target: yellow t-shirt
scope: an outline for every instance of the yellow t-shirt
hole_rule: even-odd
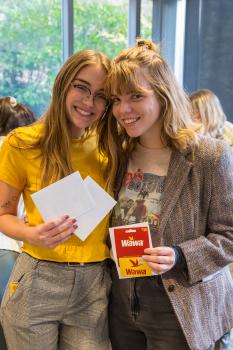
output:
[[[29,224],[33,226],[42,223],[43,221],[31,198],[31,194],[41,189],[41,153],[39,149],[33,149],[27,146],[32,140],[39,137],[43,131],[43,125],[37,124],[35,125],[16,129],[16,134],[20,136],[20,140],[16,137],[14,132],[9,134],[6,138],[2,146],[0,153],[0,180],[19,190],[23,193],[24,202]],[[81,241],[77,236],[73,236],[65,242],[52,249],[33,245],[26,242],[23,245],[22,250],[34,257],[40,259],[61,262],[90,262],[101,261],[109,257],[109,251],[106,242],[108,231],[108,224],[109,216],[106,216],[87,238],[85,241]],[[74,171],[79,171],[83,179],[90,175],[100,186],[104,188],[105,184],[102,176],[103,164],[97,150],[95,135],[91,135],[86,141],[77,140],[73,140],[71,148],[71,160]]]

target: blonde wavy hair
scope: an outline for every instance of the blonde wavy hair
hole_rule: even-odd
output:
[[[170,147],[174,147],[181,151],[193,145],[197,144],[197,136],[195,130],[195,125],[192,120],[191,113],[191,105],[188,97],[178,84],[172,71],[160,54],[159,49],[154,43],[148,40],[138,39],[135,47],[124,50],[114,59],[106,81],[105,89],[108,96],[115,95],[122,95],[131,92],[142,92],[138,78],[138,72],[142,74],[152,89],[159,100],[161,105],[161,114],[162,122],[161,139],[162,143]],[[108,171],[108,186],[113,189],[116,187],[115,183],[127,161],[128,158],[135,147],[138,139],[130,138],[111,113],[107,119],[103,120],[99,128],[100,146],[100,150],[107,155],[109,160]],[[108,129],[108,134],[104,131]]]
[[[107,73],[110,68],[111,60],[104,54],[100,52],[91,50],[84,50],[71,55],[61,68],[56,77],[53,88],[51,102],[49,108],[39,120],[38,123],[43,125],[43,132],[41,137],[32,144],[25,146],[27,147],[38,148],[41,150],[42,161],[41,166],[41,176],[42,186],[44,186],[60,179],[72,173],[73,171],[70,155],[70,150],[72,137],[71,137],[69,125],[66,108],[66,98],[72,82],[80,71],[85,67],[92,65],[97,65],[102,67]],[[84,142],[86,138],[99,122],[97,120],[93,125],[85,130],[85,134],[81,137]]]
[[[202,123],[203,129],[202,127],[202,132],[216,138],[222,137],[224,125],[227,119],[220,102],[217,96],[210,90],[206,89],[201,89],[203,90],[198,90],[194,92],[190,95],[190,99],[192,104],[193,112],[193,118],[198,121]]]

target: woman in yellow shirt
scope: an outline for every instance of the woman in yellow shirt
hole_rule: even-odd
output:
[[[31,198],[31,194],[77,170],[84,179],[88,174],[104,188],[103,165],[96,146],[96,137],[93,131],[99,119],[105,115],[108,107],[108,102],[104,93],[105,78],[110,66],[110,61],[104,54],[90,50],[84,50],[73,55],[64,63],[55,80],[51,102],[49,108],[39,121],[31,126],[20,128],[9,134],[3,144],[0,157],[0,230],[10,237],[24,242],[22,249],[23,253],[18,258],[2,302],[1,319],[9,350],[22,349],[38,350],[42,349],[53,350],[59,346],[60,349],[73,350],[78,349],[108,350],[107,299],[111,282],[106,267],[106,260],[110,255],[106,244],[108,216],[97,226],[86,240],[82,241],[73,234],[78,224],[74,218],[64,215],[48,222],[43,221]],[[29,224],[20,221],[16,215],[17,203],[22,192]]]

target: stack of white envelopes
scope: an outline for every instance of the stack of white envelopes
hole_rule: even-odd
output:
[[[83,180],[79,172],[75,172],[70,175],[52,184],[33,194],[32,193],[32,198],[44,221],[49,221],[54,219],[59,216],[65,215],[69,215],[77,220],[78,227],[74,232],[80,239],[84,241],[94,229],[115,205],[116,201],[100,186],[89,176]]]

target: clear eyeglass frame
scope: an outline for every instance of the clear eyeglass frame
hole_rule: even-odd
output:
[[[93,104],[97,107],[103,109],[107,109],[109,105],[109,101],[103,92],[92,93],[92,91],[86,85],[73,81],[75,82],[71,82],[71,86],[77,93],[81,99],[91,98],[92,96]]]

